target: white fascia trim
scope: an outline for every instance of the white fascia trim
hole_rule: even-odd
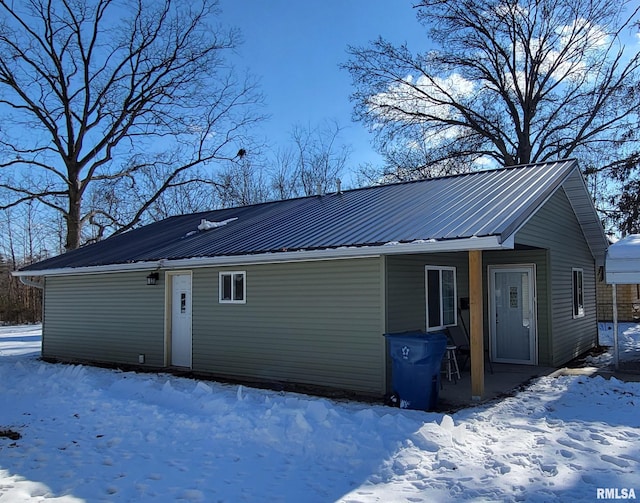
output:
[[[499,236],[487,236],[439,241],[417,241],[409,243],[390,243],[378,246],[346,247],[331,249],[268,253],[233,256],[205,257],[198,257],[185,259],[153,261],[72,268],[65,268],[42,270],[19,271],[11,272],[15,276],[55,276],[111,273],[133,271],[141,271],[220,266],[228,266],[342,259],[375,257],[387,255],[466,251],[473,250],[490,250],[513,249],[514,245],[513,235],[506,240],[501,240]]]
[[[606,275],[606,284],[636,284],[640,283],[640,273],[611,273]]]
[[[640,264],[638,259],[630,258],[621,258],[615,259],[607,256],[605,268],[605,282],[608,284],[636,284],[640,283]]]
[[[611,271],[607,271],[605,277],[605,283],[610,284],[640,284],[640,271],[615,272]]]

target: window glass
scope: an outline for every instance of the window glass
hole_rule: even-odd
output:
[[[234,283],[233,294],[233,300],[240,301],[244,300],[244,273],[233,274]]]
[[[442,295],[443,325],[450,325],[455,324],[455,311],[456,307],[455,290],[455,278],[454,271],[449,269],[444,269],[441,271],[442,277]]]
[[[509,304],[510,308],[515,309],[517,309],[519,305],[518,300],[518,287],[516,286],[510,286],[509,289]]]
[[[232,278],[230,274],[223,274],[221,277],[221,300],[232,300]]]
[[[425,275],[427,304],[427,329],[437,329],[456,324],[456,289],[455,268],[449,267],[443,267],[427,266]]]
[[[227,272],[219,274],[219,286],[220,292],[219,301],[226,303],[245,303],[245,271],[240,272]]]
[[[572,274],[573,300],[573,317],[575,318],[584,316],[584,304],[583,281],[583,269],[573,269]]]
[[[427,272],[427,307],[428,311],[427,316],[429,328],[438,327],[441,325],[440,310],[440,277],[439,270],[435,269],[429,269]]]
[[[522,289],[522,312],[523,326],[528,327],[530,322],[529,321],[531,315],[530,308],[530,296],[529,273],[523,273],[521,277]]]

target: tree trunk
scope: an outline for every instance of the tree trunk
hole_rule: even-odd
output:
[[[69,203],[67,215],[65,217],[67,224],[67,228],[65,249],[68,251],[78,248],[80,245],[82,225],[81,212],[81,201],[82,195],[77,183],[72,182],[69,186]]]
[[[518,142],[517,161],[516,159],[517,164],[527,164],[531,163],[532,152],[531,137],[531,131],[529,123],[525,122],[523,131],[519,135]]]

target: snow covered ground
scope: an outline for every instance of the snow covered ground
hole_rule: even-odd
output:
[[[619,327],[618,339],[619,349],[619,359],[620,363],[636,362],[640,361],[640,325],[636,325],[627,323],[621,323]],[[608,322],[599,323],[599,341],[600,345],[612,348],[614,344],[613,323]],[[598,366],[606,366],[614,364],[614,360],[613,353],[610,351],[589,360],[588,363]]]
[[[598,496],[640,496],[640,384],[578,376],[542,377],[516,396],[449,415],[397,409],[192,380],[163,374],[140,374],[87,367],[39,362],[39,327],[0,327],[0,433],[19,432],[21,439],[0,437],[0,502],[152,502],[163,501],[210,502],[285,502],[504,501],[559,502],[596,500]],[[625,347],[640,344],[640,326],[627,326],[624,333]]]

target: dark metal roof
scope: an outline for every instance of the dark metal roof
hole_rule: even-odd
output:
[[[161,260],[245,255],[289,251],[371,246],[394,242],[406,243],[418,240],[451,240],[474,237],[495,236],[506,240],[556,190],[577,166],[574,159],[556,162],[484,171],[461,175],[358,189],[342,192],[172,217],[26,267],[22,271],[31,271],[111,265]],[[196,231],[202,219],[214,222],[236,219],[222,226],[208,230]]]

